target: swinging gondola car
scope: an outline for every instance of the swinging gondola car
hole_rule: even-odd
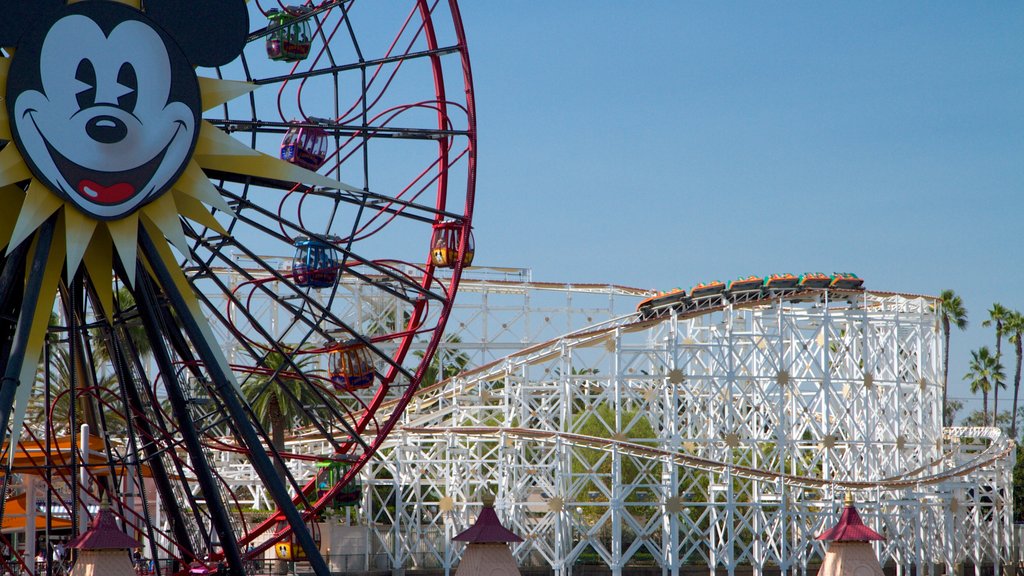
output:
[[[831,288],[840,289],[847,289],[851,290],[863,288],[863,280],[854,274],[837,272],[832,275],[830,285]]]
[[[445,268],[454,268],[458,259],[459,242],[463,224],[456,221],[449,220],[436,223],[434,226],[431,244],[431,261],[435,266]],[[462,257],[462,267],[471,267],[475,253],[475,244],[472,231],[470,229],[466,250]]]
[[[312,34],[308,17],[309,8],[304,6],[289,6],[282,9],[274,8],[267,10],[267,16],[271,31],[266,40],[266,48],[268,56],[271,60],[290,62],[301,61],[308,57],[312,41]]]
[[[762,286],[764,281],[762,277],[752,275],[745,278],[740,278],[729,283],[727,290],[730,294],[737,294],[755,292],[759,292]]]
[[[806,273],[800,276],[798,284],[799,288],[824,288],[828,287],[831,281],[831,277],[823,273]]]
[[[280,149],[280,159],[315,172],[325,163],[327,155],[328,135],[324,129],[314,126],[301,126],[294,121],[287,131],[282,141]]]
[[[292,275],[294,283],[300,287],[325,288],[333,287],[337,282],[340,276],[340,264],[337,251],[330,242],[314,238],[300,237],[294,241],[296,251],[292,264]]]
[[[786,273],[781,274],[775,274],[765,277],[763,284],[764,288],[775,290],[782,290],[795,288],[799,282],[799,278],[794,275]]]
[[[700,283],[691,289],[690,294],[690,298],[695,299],[708,298],[722,294],[725,290],[726,286],[723,282],[717,281],[712,281],[708,283]]]
[[[317,484],[317,500],[325,496],[347,473],[348,467],[347,463],[335,461],[317,463],[317,466],[322,469],[318,475]],[[361,486],[358,480],[354,478],[339,490],[329,504],[333,509],[337,509],[359,505],[362,493]]]
[[[370,352],[366,344],[358,340],[354,340],[343,344],[333,350],[329,351],[329,367],[330,377],[335,389],[340,392],[347,392],[364,389],[371,387],[375,378],[375,372]]]
[[[276,556],[279,560],[292,561],[305,561],[307,558],[306,550],[298,543],[293,530],[286,540],[276,543],[274,547]],[[318,548],[321,546],[321,536],[319,526],[315,519],[311,519],[306,525],[309,529],[315,543]],[[282,526],[287,523],[282,523]]]

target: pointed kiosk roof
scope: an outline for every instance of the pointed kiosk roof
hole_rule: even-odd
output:
[[[100,510],[93,520],[89,529],[69,542],[68,547],[83,550],[105,550],[118,549],[129,550],[137,547],[141,544],[118,528],[115,517],[110,509],[109,502],[104,498]]]
[[[851,492],[847,493],[844,502],[845,507],[837,524],[816,537],[817,540],[822,540],[842,542],[860,542],[884,540],[886,538],[863,523],[855,506]]]
[[[470,543],[498,543],[523,542],[522,538],[504,527],[499,520],[493,507],[495,498],[493,494],[487,492],[482,496],[483,506],[474,525],[455,536],[452,540]]]

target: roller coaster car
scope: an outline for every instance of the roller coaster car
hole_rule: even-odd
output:
[[[282,541],[275,544],[275,554],[279,560],[292,561],[304,561],[308,558],[306,552],[297,541],[293,531],[290,535],[287,540]],[[310,521],[307,525],[318,549],[321,544],[321,536],[318,523],[314,521]],[[281,522],[280,528],[284,527],[288,524]]]
[[[371,387],[375,378],[374,366],[367,345],[358,341],[354,341],[345,344],[336,349],[330,351],[328,360],[330,377],[335,389],[340,392],[345,392],[365,389]]]
[[[831,276],[830,287],[837,289],[861,289],[864,281],[852,273],[841,273],[837,272]]]
[[[763,283],[763,287],[770,289],[791,289],[796,287],[799,281],[799,278],[791,274],[785,273],[787,274],[775,274],[765,277]]]
[[[702,283],[692,288],[690,292],[690,298],[695,299],[711,297],[722,294],[725,290],[726,286],[723,282],[717,281],[713,281],[706,284]]]
[[[461,232],[463,227],[462,223],[455,221],[442,221],[434,225],[431,247],[431,261],[435,266],[445,268],[454,268],[458,259],[458,251]],[[475,244],[472,232],[470,229],[466,250],[462,257],[462,267],[471,267],[475,253]]]
[[[288,162],[309,170],[316,171],[324,164],[327,156],[328,133],[320,127],[292,125],[287,131],[282,141],[280,149],[280,158]]]
[[[728,286],[727,291],[733,294],[740,293],[759,292],[764,282],[763,277],[752,276],[731,281]]]
[[[313,238],[302,237],[295,240],[296,251],[292,264],[292,275],[294,283],[300,287],[325,288],[333,287],[337,282],[340,275],[340,266],[337,251],[331,243]]]
[[[687,294],[685,290],[681,288],[676,288],[667,292],[662,292],[654,296],[648,298],[640,302],[637,307],[637,311],[646,314],[662,308],[685,302],[687,298]]]
[[[321,499],[338,483],[343,479],[348,469],[346,462],[318,462],[318,467],[322,468],[317,480],[317,500]],[[362,492],[360,483],[354,479],[340,489],[329,504],[334,509],[356,506],[360,503]]]
[[[309,23],[308,8],[304,6],[289,6],[282,9],[272,8],[267,11],[270,32],[266,40],[266,49],[269,59],[277,61],[294,62],[306,59],[310,51],[312,40],[312,35]]]
[[[802,288],[825,288],[829,286],[831,281],[831,277],[822,273],[805,273],[799,277],[798,286]]]

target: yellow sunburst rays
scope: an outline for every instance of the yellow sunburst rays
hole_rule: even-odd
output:
[[[228,233],[209,210],[207,205],[231,216],[232,211],[202,170],[206,169],[357,192],[356,188],[250,148],[206,121],[201,122],[197,145],[181,176],[168,192],[119,220],[103,221],[87,215],[51,191],[32,175],[19,150],[13,145],[9,119],[5,107],[0,106],[0,139],[10,142],[0,151],[0,237],[0,249],[13,250],[31,237],[32,241],[27,257],[27,267],[35,255],[35,232],[52,216],[57,215],[55,235],[48,254],[36,311],[32,319],[23,367],[17,391],[10,445],[16,445],[38,367],[35,359],[40,358],[50,314],[63,270],[69,280],[83,263],[108,321],[113,309],[113,258],[115,253],[125,270],[128,284],[134,284],[137,263],[140,259],[138,239],[140,225],[155,240],[158,256],[172,275],[175,287],[185,298],[211,348],[219,353],[220,349],[168,242],[187,258],[189,253],[180,218],[184,217],[224,235]],[[204,112],[254,90],[257,86],[248,83],[199,77]],[[5,94],[10,58],[0,58],[0,94]],[[220,353],[217,362],[230,375],[226,359]]]

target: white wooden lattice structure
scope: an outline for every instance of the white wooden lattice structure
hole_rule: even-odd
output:
[[[657,565],[673,575],[689,563],[733,570],[740,566],[781,567],[785,573],[802,573],[824,553],[813,537],[837,517],[844,491],[854,490],[864,521],[889,538],[876,549],[883,562],[923,574],[962,563],[1004,565],[1010,553],[1013,444],[996,429],[941,428],[942,340],[933,298],[877,292],[833,294],[821,291],[796,300],[777,298],[645,322],[627,311],[648,292],[613,286],[533,283],[526,272],[504,271],[506,278],[465,279],[448,331],[455,336],[438,352],[444,363],[459,357],[472,369],[425,391],[403,417],[404,425],[364,475],[364,502],[357,521],[371,532],[372,551],[390,567],[455,567],[461,550],[450,543],[479,507],[473,496],[484,486],[498,487],[497,509],[509,528],[527,538],[513,550],[521,566],[546,565],[565,575],[580,563],[604,564],[617,575],[628,565]],[[257,494],[259,486],[238,469],[237,485]],[[294,450],[318,451],[316,438],[295,441]]]

